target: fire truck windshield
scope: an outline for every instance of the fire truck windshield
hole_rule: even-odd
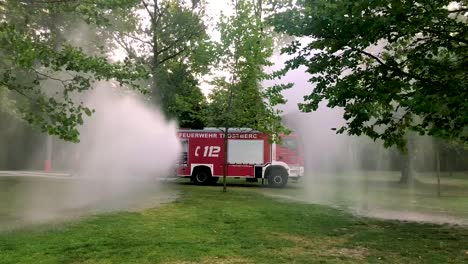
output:
[[[298,146],[296,139],[292,138],[283,138],[281,144],[282,147],[292,150],[297,150]]]

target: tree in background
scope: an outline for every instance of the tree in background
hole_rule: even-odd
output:
[[[229,129],[237,127],[245,128],[246,127],[264,132],[272,136],[272,140],[277,140],[280,133],[286,131],[281,122],[278,110],[274,109],[274,104],[280,102],[280,85],[263,91],[259,82],[269,77],[264,71],[263,67],[271,65],[268,59],[272,54],[272,41],[263,30],[263,22],[261,16],[261,1],[237,0],[234,4],[234,14],[230,16],[222,15],[218,26],[221,36],[217,54],[219,60],[218,65],[229,76],[217,77],[213,83],[215,87],[209,96],[210,102],[208,108],[209,125],[221,128],[224,135],[224,150],[223,191],[226,191],[227,159],[228,137]],[[266,97],[273,100],[265,100]]]
[[[164,86],[167,86],[160,89],[170,90],[170,96],[166,97],[165,104],[167,108],[166,111],[169,116],[177,118],[180,128],[201,129],[205,127],[207,121],[206,110],[207,104],[206,99],[199,87],[200,83],[190,72],[188,66],[180,62],[170,63],[169,71],[165,71],[159,75],[159,87]]]
[[[126,19],[114,33],[114,39],[125,51],[129,57],[145,64],[152,76],[147,85],[151,87],[151,94],[155,102],[161,105],[165,113],[178,119],[181,127],[196,128],[203,127],[205,118],[203,109],[205,102],[200,90],[197,78],[208,72],[209,67],[213,58],[212,45],[207,32],[207,28],[203,20],[204,12],[204,1],[166,0],[152,0],[150,1],[138,1],[138,6],[127,13]]]
[[[283,52],[296,56],[287,63],[286,70],[294,69],[304,65],[312,76],[311,81],[316,85],[312,93],[305,96],[306,103],[299,105],[302,111],[309,112],[317,109],[320,102],[326,100],[329,107],[341,107],[345,110],[344,117],[348,122],[337,132],[355,135],[365,134],[375,140],[381,138],[386,146],[396,145],[401,148],[405,148],[405,138],[408,131],[414,131],[420,134],[464,142],[468,141],[467,127],[468,121],[468,28],[467,20],[468,14],[466,1],[439,0],[404,1],[351,1],[299,0],[285,11],[271,17],[271,22],[277,31],[298,37],[308,37],[307,41],[294,41]]]
[[[83,114],[91,115],[92,111],[84,105],[73,100],[72,95],[92,88],[94,82],[102,80],[114,80],[120,83],[139,88],[135,81],[145,76],[145,70],[129,60],[119,63],[110,63],[103,49],[95,48],[90,52],[86,52],[81,48],[77,47],[65,34],[67,29],[76,25],[77,20],[86,24],[104,27],[108,21],[106,17],[111,11],[126,8],[133,3],[129,1],[105,1],[85,2],[59,1],[55,3],[49,3],[45,1],[1,1],[0,6],[0,89],[12,91],[22,119],[43,131],[69,141],[78,141],[79,134],[76,126],[83,124]],[[52,82],[56,87],[52,90],[48,87]]]

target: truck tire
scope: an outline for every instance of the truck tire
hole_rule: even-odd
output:
[[[268,172],[267,177],[269,186],[275,188],[281,188],[286,186],[288,181],[288,174],[286,170],[282,168],[273,168]]]
[[[211,183],[213,178],[211,175],[210,171],[207,169],[197,169],[194,173],[192,177],[192,181],[196,184],[201,185],[206,185]]]

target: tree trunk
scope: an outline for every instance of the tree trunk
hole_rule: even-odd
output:
[[[48,135],[46,135],[46,150],[44,162],[44,171],[48,171],[52,170],[52,164],[53,146],[53,140],[52,136]]]
[[[227,182],[226,184],[227,176],[227,162],[228,148],[228,129],[230,128],[225,128],[224,133],[224,146],[223,155],[224,153],[223,160],[223,192],[226,192],[227,190]]]
[[[401,167],[401,173],[400,184],[408,185],[412,185],[414,182],[413,157],[414,159],[414,145],[411,138],[409,138],[407,144],[407,152],[403,154],[403,161]]]
[[[260,22],[262,19],[262,13],[263,9],[262,4],[262,0],[257,0],[256,5],[256,15],[259,19]],[[263,27],[262,29],[262,34],[263,32]]]
[[[364,209],[365,211],[369,211],[369,172],[365,172],[365,176],[364,191],[365,192],[364,197]]]
[[[152,37],[152,44],[153,46],[152,51],[153,55],[151,67],[151,72],[152,76],[151,81],[151,91],[157,102],[157,103],[161,103],[165,100],[163,100],[164,96],[162,91],[158,90],[157,79],[157,75],[159,67],[159,58],[158,39],[158,35],[157,28],[158,30],[158,25],[156,24],[157,20],[155,19],[155,21],[151,21],[151,27],[153,36]],[[159,15],[159,11],[158,0],[154,0],[153,18],[154,18]],[[163,109],[165,111],[164,106]]]
[[[450,151],[446,151],[444,157],[445,155],[445,168],[446,172],[448,169],[448,173],[449,177],[452,177],[453,175],[453,173],[456,162],[453,161],[451,156],[452,152]],[[452,158],[456,161],[457,156],[455,156]]]
[[[440,154],[439,149],[436,149],[436,167],[437,173],[437,191],[438,197],[441,197],[441,187],[440,170]]]
[[[401,166],[401,177],[399,182],[402,184],[409,185],[413,183],[414,179],[413,171],[412,170],[411,157],[409,153],[403,155],[403,163]]]
[[[8,140],[6,140],[8,135],[9,134],[4,132],[8,126],[7,122],[8,120],[6,114],[5,114],[0,111],[0,147],[3,151],[0,152],[0,170],[4,170],[5,168],[6,162],[5,162],[7,154],[5,153],[9,153],[8,147],[9,147]],[[1,104],[1,100],[0,98],[0,102]]]

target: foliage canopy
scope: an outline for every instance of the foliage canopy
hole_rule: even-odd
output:
[[[91,24],[95,26],[94,31],[98,34],[100,26],[106,25],[109,21],[106,17],[111,10],[126,8],[134,2],[129,0],[116,1],[77,2],[67,1],[52,3],[44,1],[5,1],[0,4],[0,89],[6,89],[20,95],[18,106],[23,119],[45,132],[70,141],[78,141],[78,131],[77,126],[83,123],[83,114],[91,115],[93,111],[73,98],[73,94],[90,89],[95,81],[110,80],[138,88],[135,81],[146,76],[145,69],[129,60],[119,63],[112,63],[105,57],[105,49],[95,42],[93,48],[86,51],[81,47],[73,46],[67,34],[67,29],[77,25],[78,21],[86,25]]]
[[[206,118],[204,108],[206,102],[200,90],[198,77],[208,72],[213,59],[213,46],[208,34],[206,24],[203,20],[205,5],[204,1],[170,0],[160,0],[146,1],[140,0],[134,8],[126,11],[125,20],[120,22],[112,34],[114,40],[125,52],[128,57],[141,62],[150,73],[152,77],[143,84],[150,87],[150,95],[155,103],[161,106],[164,112],[172,118],[177,118],[181,127],[190,128],[198,128],[203,127]]]
[[[298,0],[286,10],[270,17],[270,21],[277,31],[301,38],[292,42],[283,52],[295,56],[287,64],[285,71],[304,66],[312,76],[310,80],[315,86],[312,93],[304,97],[305,102],[299,106],[302,111],[308,112],[316,110],[322,101],[326,101],[329,107],[344,107],[344,117],[347,121],[346,125],[338,130],[339,134],[345,132],[354,135],[366,135],[374,139],[383,139],[386,146],[396,145],[403,148],[405,144],[405,136],[408,131],[467,142],[468,106],[468,15],[467,2],[446,0],[392,1],[383,0],[371,1],[359,0],[355,1],[339,0]]]

